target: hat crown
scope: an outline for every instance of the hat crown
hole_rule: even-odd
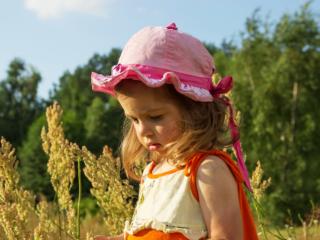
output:
[[[121,54],[119,61],[120,64],[138,64],[160,68],[175,72],[187,74],[195,76],[206,77],[211,77],[214,66],[212,57],[200,41],[192,36],[178,31],[176,25],[173,23],[165,27],[145,27],[131,37],[125,46]]]

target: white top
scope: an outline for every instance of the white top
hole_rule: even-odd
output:
[[[168,233],[175,232],[179,232],[186,236],[187,238],[196,240],[207,236],[207,230],[202,215],[199,203],[192,194],[190,186],[189,177],[185,176],[183,169],[177,171],[172,173],[161,176],[154,174],[156,178],[149,175],[148,174],[151,164],[149,164],[144,171],[141,182],[138,201],[131,224],[127,223],[124,231],[132,235],[143,229],[150,228]]]

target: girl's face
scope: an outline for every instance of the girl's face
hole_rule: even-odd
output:
[[[117,99],[124,110],[125,116],[131,120],[138,139],[143,146],[150,151],[155,151],[161,155],[165,153],[165,147],[170,143],[178,139],[182,131],[181,129],[182,115],[177,104],[172,98],[165,87],[155,88],[150,88],[138,81],[126,81],[121,88],[121,90],[117,92]]]

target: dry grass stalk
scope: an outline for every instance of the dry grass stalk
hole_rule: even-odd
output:
[[[34,196],[31,192],[24,190],[19,184],[20,177],[16,169],[17,167],[17,160],[15,156],[15,151],[9,143],[2,137],[0,148],[0,228],[2,227],[0,238],[5,236],[5,239],[12,240],[20,239],[45,240],[52,239],[54,231],[57,232],[57,228],[53,225],[53,218],[49,218],[47,202],[43,200],[37,205],[37,209],[34,208],[35,205]]]
[[[37,206],[38,218],[38,225],[34,230],[34,239],[37,240],[46,240],[51,239],[57,234],[59,230],[55,221],[54,217],[49,214],[49,211],[50,207],[46,200],[42,200]]]
[[[17,160],[15,156],[15,151],[10,144],[3,138],[1,138],[0,151],[0,226],[5,234],[8,240],[25,239],[32,239],[32,233],[28,229],[28,218],[35,213],[29,209],[33,209],[34,203],[34,196],[30,192],[26,191],[19,186],[20,177],[16,170],[17,164]]]
[[[260,160],[259,162],[258,160],[257,165],[252,175],[251,179],[251,183],[253,191],[253,194],[256,200],[257,200],[259,203],[262,198],[266,190],[271,184],[271,180],[270,176],[267,180],[263,180],[262,182],[262,177],[264,172],[261,166]]]
[[[62,113],[61,107],[56,102],[50,107],[48,107],[46,113],[48,125],[48,132],[44,128],[41,135],[43,142],[44,151],[49,155],[48,167],[48,171],[51,176],[51,181],[57,196],[60,208],[66,212],[68,234],[75,237],[75,225],[76,221],[75,216],[75,212],[69,190],[73,183],[75,176],[75,170],[74,163],[78,158],[83,159],[85,166],[84,173],[92,184],[91,194],[96,197],[100,206],[106,213],[105,221],[106,225],[106,231],[111,234],[119,233],[123,228],[125,221],[131,217],[134,209],[132,200],[136,193],[128,181],[124,181],[121,177],[121,164],[119,158],[114,158],[110,149],[106,146],[103,151],[102,155],[98,158],[84,147],[81,151],[77,145],[66,140],[64,134],[61,121]],[[91,235],[89,233],[86,238],[90,239]]]
[[[66,230],[69,235],[76,237],[76,216],[70,191],[75,178],[75,164],[80,154],[80,150],[77,145],[68,141],[65,137],[61,121],[62,113],[63,112],[60,106],[55,102],[53,105],[47,108],[46,114],[48,126],[48,132],[43,127],[41,134],[44,151],[49,155],[48,168],[48,172],[51,178],[51,182],[57,195],[59,206],[63,216],[66,216],[67,222],[66,226],[61,227]]]
[[[114,158],[110,149],[106,146],[104,147],[102,155],[98,158],[84,147],[82,149],[85,166],[84,172],[85,174],[92,184],[91,193],[97,200],[100,207],[104,210],[105,214],[106,231],[110,234],[117,234],[122,231],[126,220],[132,217],[134,208],[132,200],[136,193],[128,181],[121,178],[121,164],[119,158]]]
[[[258,220],[259,228],[258,236],[259,235],[263,235],[263,239],[267,239],[265,224],[263,221],[264,220],[260,203],[264,195],[266,189],[270,186],[271,182],[271,178],[270,177],[266,180],[262,180],[264,170],[262,169],[260,161],[259,160],[250,180],[253,192],[253,196],[254,200],[253,199],[253,204],[255,208]]]
[[[90,232],[89,231],[86,235],[86,240],[94,240],[94,237],[92,233]]]

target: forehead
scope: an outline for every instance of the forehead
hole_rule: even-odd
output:
[[[135,81],[131,80],[132,81],[125,81],[117,91],[116,96],[122,107],[127,114],[134,113],[138,112],[141,113],[160,110],[169,108],[176,107],[176,104],[168,90],[165,86],[157,88],[152,88],[148,87],[139,81]]]

